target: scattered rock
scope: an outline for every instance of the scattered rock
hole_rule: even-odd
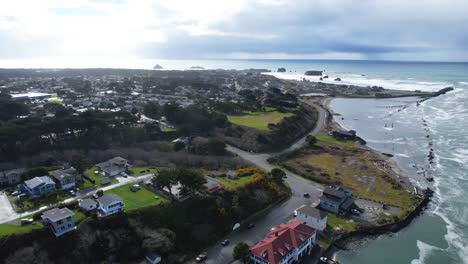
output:
[[[309,76],[321,76],[323,71],[315,70],[308,70],[310,71],[306,71],[304,75]]]
[[[327,75],[323,76],[323,79],[328,79],[329,77],[330,76]]]
[[[160,70],[164,68],[160,65],[158,64],[154,66],[153,69],[156,70]]]
[[[191,67],[190,68],[190,69],[195,70],[205,70],[205,68],[200,66],[193,66]]]
[[[278,68],[277,72],[286,72],[286,69],[282,67],[280,68]]]
[[[335,78],[334,81],[341,81],[341,78]]]

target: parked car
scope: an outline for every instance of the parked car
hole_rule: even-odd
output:
[[[75,195],[76,197],[76,192],[74,190],[70,190],[69,193],[70,195],[74,197]]]
[[[293,212],[293,216],[296,217],[297,217],[298,213],[297,210],[294,210]]]
[[[248,229],[253,229],[251,228],[255,227],[255,223],[251,223],[248,225]]]
[[[129,177],[128,176],[128,174],[124,172],[122,172],[121,175],[125,178]]]
[[[135,184],[131,186],[130,189],[132,192],[136,192],[137,191],[141,189],[139,188],[141,188],[139,184]]]
[[[228,245],[230,241],[228,239],[224,239],[226,240],[222,241],[221,245],[223,246],[227,246]]]
[[[98,199],[99,197],[100,196],[96,193],[95,192],[92,196],[93,199]]]
[[[21,191],[15,191],[11,193],[11,196],[16,196],[21,194]]]
[[[320,261],[323,263],[327,263],[328,259],[327,257],[320,257]]]
[[[310,194],[309,193],[305,193],[303,196],[306,198],[309,198],[310,196]]]
[[[27,194],[21,193],[23,194],[19,194],[18,197],[20,199],[22,199],[27,198]]]
[[[22,224],[20,225],[26,225],[30,224],[34,222],[34,220],[29,218],[30,219],[21,219],[20,223]]]
[[[198,262],[201,262],[207,259],[207,253],[206,254],[205,252],[200,254],[196,257],[196,261]]]

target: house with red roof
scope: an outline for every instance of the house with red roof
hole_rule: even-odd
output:
[[[273,229],[264,239],[251,248],[251,257],[252,263],[259,264],[277,264],[296,263],[305,256],[308,255],[315,243],[316,235],[316,230],[300,221],[295,220],[287,224],[282,224]]]

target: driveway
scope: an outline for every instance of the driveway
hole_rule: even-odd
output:
[[[219,244],[213,246],[207,250],[208,259],[204,263],[214,264],[217,263],[229,263],[233,261],[232,255],[233,249],[238,242],[242,241],[246,242],[250,245],[253,245],[260,241],[272,228],[293,218],[292,212],[303,204],[311,204],[318,200],[322,194],[322,190],[319,185],[315,183],[290,172],[286,172],[287,177],[285,180],[289,185],[292,191],[292,195],[290,199],[272,210],[265,216],[257,221],[254,228],[233,233],[226,238],[230,240],[230,245],[224,247]],[[270,171],[275,167],[268,163],[267,159],[273,156],[294,150],[299,148],[304,144],[306,136],[305,136],[281,152],[273,153],[251,153],[231,146],[227,146],[227,150],[260,167]],[[319,117],[316,127],[307,135],[317,135],[326,123],[327,113],[322,107],[310,104],[319,110]],[[304,198],[304,193],[309,193],[311,198]]]
[[[14,219],[19,218],[19,214],[14,210],[5,192],[1,191],[0,192],[0,223],[5,223],[3,222],[12,221],[8,219]]]

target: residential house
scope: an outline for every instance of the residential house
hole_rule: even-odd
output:
[[[56,208],[43,212],[42,217],[44,224],[50,226],[54,233],[56,237],[60,236],[77,228],[76,227],[73,218],[74,212],[69,209],[65,207],[60,209]]]
[[[21,176],[26,170],[23,168],[19,168],[21,169],[17,169],[5,171],[0,172],[0,186],[7,186],[16,185],[20,183],[21,181]]]
[[[348,140],[355,140],[356,138],[356,131],[354,130],[351,130],[347,131],[334,131],[332,132],[332,136],[337,139]]]
[[[29,180],[24,181],[24,183],[19,186],[19,189],[28,193],[31,195],[35,195],[40,196],[52,191],[56,190],[56,185],[54,181],[48,176],[42,176],[38,177],[35,177]]]
[[[57,170],[50,172],[50,175],[53,177],[60,187],[61,190],[66,190],[71,189],[77,187],[77,186],[81,180],[81,175],[77,172],[75,168],[71,167],[69,168]]]
[[[296,219],[319,231],[323,231],[326,229],[327,225],[328,218],[327,213],[319,209],[313,207],[309,205],[304,205],[296,209]]]
[[[117,213],[123,211],[124,207],[124,203],[122,199],[117,195],[115,194],[104,194],[103,196],[97,199],[98,201],[98,215],[99,217],[103,217]]]
[[[211,177],[207,176],[205,176],[206,180],[206,182],[204,185],[204,189],[209,193],[213,193],[220,190],[224,189],[224,186],[217,180]]]
[[[127,160],[121,157],[115,157],[107,161],[100,163],[96,165],[102,172],[104,172],[107,177],[114,177],[120,174],[128,172],[130,165],[129,165]]]
[[[320,200],[319,207],[327,211],[332,212],[336,214],[344,214],[350,211],[354,205],[354,201],[351,197],[352,193],[343,189],[336,189],[328,187],[324,189],[324,190]]]
[[[80,209],[82,209],[84,211],[91,211],[96,209],[97,208],[97,204],[94,200],[87,198],[88,199],[84,199],[80,200],[78,204],[79,204]]]
[[[316,230],[313,228],[296,220],[288,224],[281,224],[270,232],[266,237],[251,248],[252,255],[251,256],[251,262],[257,264],[271,264],[296,263],[302,260],[306,256],[308,255],[315,243],[316,237]]]

